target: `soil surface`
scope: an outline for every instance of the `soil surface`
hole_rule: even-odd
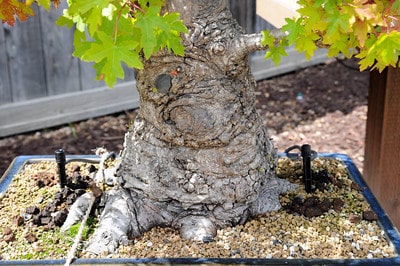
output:
[[[285,158],[279,158],[276,170],[278,177],[286,179],[299,185],[298,189],[281,195],[279,199],[283,208],[252,218],[242,225],[219,229],[213,241],[205,243],[185,240],[180,237],[179,231],[168,227],[156,227],[146,232],[140,237],[126,241],[119,247],[117,252],[111,255],[101,254],[100,257],[117,258],[212,258],[322,259],[389,258],[397,255],[377,221],[378,218],[364,198],[358,184],[349,178],[346,168],[339,161],[321,158],[314,159],[312,164],[313,178],[311,193],[307,194],[302,177],[302,161]],[[68,188],[60,189],[55,162],[43,161],[39,163],[25,165],[23,171],[16,175],[6,195],[0,199],[0,238],[5,241],[0,241],[0,261],[42,259],[57,259],[66,258],[73,248],[71,239],[75,238],[78,231],[79,224],[74,225],[65,231],[60,230],[60,224],[65,229],[71,222],[71,215],[81,213],[72,207],[66,209],[88,186],[94,195],[100,196],[102,190],[108,186],[90,184],[89,173],[95,171],[99,166],[75,161],[66,165],[66,171]],[[93,254],[82,251],[96,226],[99,217],[93,211],[84,229],[74,256],[81,258],[92,258]]]
[[[361,171],[364,155],[364,144],[366,120],[369,73],[355,70],[356,62],[352,61],[338,62],[334,61],[329,63],[308,68],[270,79],[258,82],[256,106],[278,150],[282,151],[293,145],[310,144],[312,149],[318,152],[328,152],[344,153],[349,154]],[[11,161],[18,155],[44,155],[53,154],[56,149],[62,148],[69,154],[93,154],[96,147],[104,147],[110,150],[118,152],[123,148],[124,135],[128,124],[135,118],[137,110],[128,110],[121,113],[82,121],[59,127],[24,134],[16,135],[0,139],[0,176],[4,173]]]

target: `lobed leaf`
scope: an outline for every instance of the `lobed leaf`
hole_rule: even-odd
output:
[[[288,42],[289,45],[293,45],[300,37],[301,36],[305,34],[305,30],[302,24],[302,20],[299,18],[295,20],[293,19],[287,18],[284,20],[288,23],[282,27],[282,31],[287,32],[288,34],[286,38],[287,38]]]
[[[10,25],[10,26],[14,26],[17,16],[19,20],[23,21],[27,20],[29,16],[33,16],[34,15],[34,11],[27,5],[23,2],[19,2],[18,0],[0,0],[0,19],[2,23],[6,23]]]
[[[143,66],[138,53],[135,49],[138,44],[134,39],[119,37],[115,40],[107,34],[101,31],[96,33],[96,42],[92,43],[89,48],[84,51],[81,57],[83,61],[95,62],[95,67],[98,73],[103,76],[104,80],[108,86],[112,87],[115,83],[117,78],[124,79],[124,72],[121,63],[122,62],[126,63],[129,67],[138,68],[143,68]]]

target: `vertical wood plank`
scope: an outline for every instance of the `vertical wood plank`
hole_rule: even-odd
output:
[[[390,67],[382,73],[372,72],[371,74],[367,124],[365,156],[364,169],[364,175],[369,185],[384,209],[397,227],[400,228],[400,143],[400,110],[399,106],[400,100],[400,69]]]
[[[39,16],[35,16],[22,23],[18,22],[15,24],[11,31],[7,32],[5,36],[7,50],[9,61],[10,80],[13,96],[13,100],[16,102],[41,97],[46,95],[46,83],[44,67],[43,52],[41,36],[40,21]],[[38,8],[35,4],[33,7],[35,14],[38,14]]]
[[[125,82],[132,81],[136,80],[135,79],[135,73],[134,69],[129,67],[124,64],[123,63],[123,67],[125,75],[124,80],[117,80],[117,84],[121,84]]]
[[[93,63],[90,63],[81,61],[79,62],[80,78],[81,86],[81,90],[85,91],[86,90],[95,89],[101,87],[105,87],[106,85],[104,81],[100,80],[95,80],[96,76],[96,71],[93,67]],[[124,71],[125,75],[124,79],[122,80],[117,79],[116,85],[117,84],[122,84],[122,83],[135,80],[135,73],[133,68],[128,67],[123,64]]]
[[[381,74],[376,70],[372,71],[370,74],[368,101],[368,107],[366,131],[365,155],[364,162],[363,173],[370,187],[377,193],[380,189],[380,179],[376,177],[379,169],[379,163],[381,156],[382,131],[384,110],[385,104],[387,77],[387,68]]]
[[[99,80],[95,80],[96,75],[96,71],[93,67],[93,63],[83,62],[84,61],[79,61],[80,80],[81,90],[83,91],[97,88],[106,86],[104,82],[104,81]]]
[[[42,36],[46,77],[47,91],[47,95],[54,95],[71,92],[78,91],[80,90],[79,74],[78,59],[72,56],[73,49],[73,30],[66,27],[60,27],[54,24],[58,17],[62,15],[63,9],[67,7],[66,2],[61,2],[58,9],[52,8],[50,12],[40,8],[40,13],[39,13]]]
[[[233,16],[238,22],[246,31],[248,33],[254,33],[254,27],[256,15],[255,1],[253,0],[229,0],[228,3],[229,8],[232,12]]]
[[[7,29],[8,25],[0,25],[0,105],[6,103],[11,103],[12,101],[12,95],[11,86],[9,78],[8,59],[8,57],[6,51],[6,47],[5,38],[4,34]]]

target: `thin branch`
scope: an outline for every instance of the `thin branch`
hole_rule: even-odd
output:
[[[240,37],[235,39],[233,45],[232,43],[231,55],[238,60],[242,59],[243,58],[252,52],[266,50],[270,47],[261,44],[262,37],[262,33],[257,33],[255,34],[245,34],[240,36]],[[286,36],[285,33],[282,32],[278,29],[274,30],[271,30],[270,33],[276,39],[276,43],[278,43],[280,39]]]

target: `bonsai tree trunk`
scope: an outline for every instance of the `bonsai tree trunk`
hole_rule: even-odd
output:
[[[179,230],[183,238],[211,242],[218,228],[242,224],[250,217],[280,208],[278,194],[296,187],[283,180],[275,178],[274,172],[277,156],[273,145],[254,107],[255,82],[250,72],[247,55],[254,50],[266,49],[260,45],[261,35],[246,35],[232,17],[223,0],[198,0],[194,1],[172,0],[167,2],[164,12],[179,12],[190,33],[184,36],[185,56],[179,57],[172,54],[161,53],[144,62],[144,69],[137,71],[136,80],[141,102],[139,114],[126,135],[120,164],[116,172],[120,185],[108,193],[105,207],[99,225],[87,249],[93,253],[112,252],[117,246],[155,226],[171,226]]]

